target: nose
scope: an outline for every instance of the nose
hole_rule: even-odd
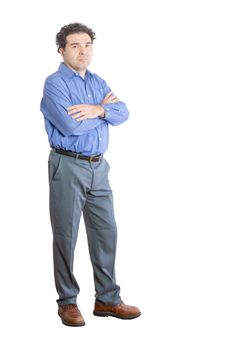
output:
[[[80,49],[80,54],[83,55],[85,54],[86,50],[85,46],[81,46]]]

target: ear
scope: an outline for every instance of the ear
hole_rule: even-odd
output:
[[[59,51],[59,52],[63,57],[64,53],[64,48],[60,48]]]

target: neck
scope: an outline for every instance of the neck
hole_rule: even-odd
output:
[[[76,70],[71,66],[69,64],[65,63],[70,69],[76,73],[79,73],[82,78],[84,79],[85,78],[86,70],[87,69]]]
[[[79,71],[78,72],[84,80],[85,77],[86,71],[86,70],[87,69]]]

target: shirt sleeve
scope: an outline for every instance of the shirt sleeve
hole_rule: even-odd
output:
[[[69,95],[69,91],[64,87],[63,89],[62,84],[58,84],[57,82],[51,81],[47,78],[45,82],[44,89],[43,97],[41,103],[41,111],[48,120],[65,136],[78,135],[82,135],[87,133],[91,130],[99,126],[101,124],[106,122],[99,118],[89,119],[82,121],[78,121],[72,118],[68,113],[67,108],[73,104]]]
[[[104,120],[108,123],[114,126],[116,126],[124,122],[128,119],[129,116],[129,112],[125,103],[121,101],[118,102],[106,104],[101,104],[104,109],[105,113]],[[103,79],[103,84],[104,95],[105,97],[108,92],[112,91],[105,81]]]

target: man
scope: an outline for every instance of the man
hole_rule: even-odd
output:
[[[127,120],[129,114],[125,104],[116,97],[103,79],[87,70],[92,60],[92,45],[95,38],[95,33],[85,25],[78,23],[72,23],[61,28],[60,32],[56,36],[56,43],[63,60],[59,67],[58,71],[48,77],[45,82],[43,97],[41,103],[41,110],[45,119],[45,126],[51,148],[49,159],[50,213],[53,236],[54,273],[56,288],[59,296],[58,303],[58,313],[63,323],[70,326],[83,326],[85,322],[76,303],[76,298],[80,290],[77,282],[73,274],[73,266],[74,254],[80,218],[83,212],[87,235],[89,251],[94,273],[95,291],[95,304],[93,313],[97,316],[112,316],[123,319],[132,319],[138,317],[141,313],[137,307],[125,305],[122,301],[120,295],[120,289],[115,280],[115,259],[117,235],[117,230],[114,215],[112,192],[108,180],[109,165],[103,156],[108,146],[108,125],[118,125]]]

